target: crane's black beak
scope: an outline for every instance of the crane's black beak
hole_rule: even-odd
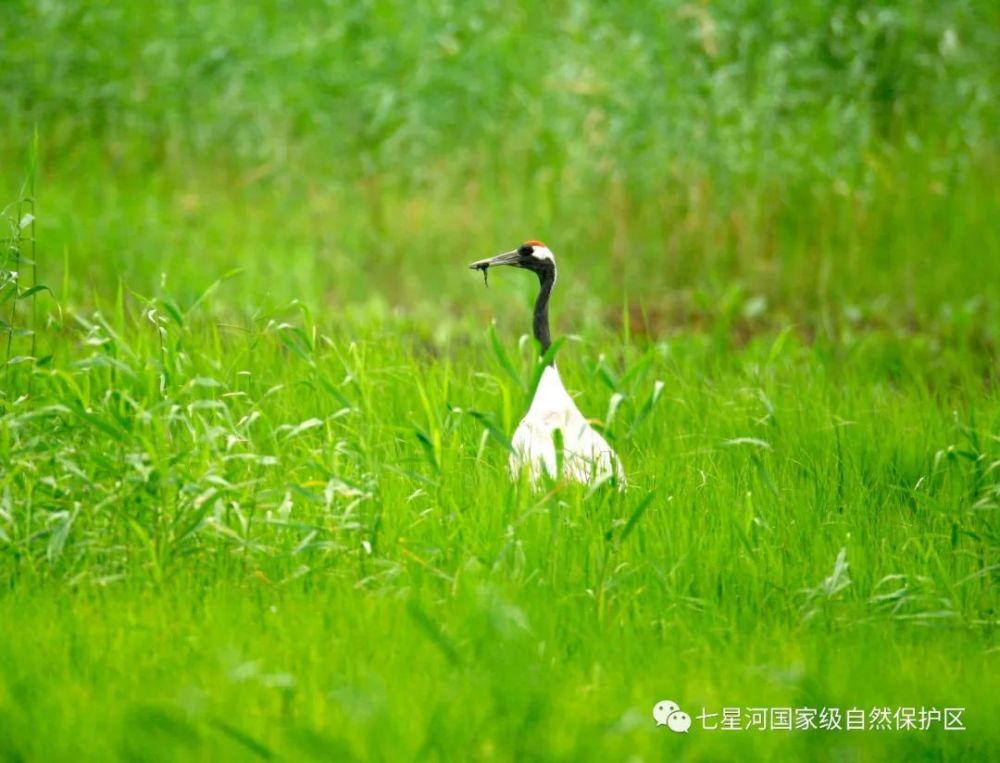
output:
[[[486,271],[486,269],[492,266],[509,265],[517,265],[520,261],[520,256],[517,250],[503,253],[490,258],[483,259],[470,264],[470,269],[474,269]]]

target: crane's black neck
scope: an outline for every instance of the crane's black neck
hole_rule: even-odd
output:
[[[533,324],[533,335],[540,344],[542,354],[546,353],[552,345],[549,322],[549,305],[550,297],[555,281],[555,269],[553,265],[538,272],[540,284],[540,290],[534,307]]]

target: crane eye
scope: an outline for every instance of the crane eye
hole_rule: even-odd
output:
[[[533,248],[526,244],[525,244],[518,248],[518,254],[523,257],[531,256],[533,252]]]

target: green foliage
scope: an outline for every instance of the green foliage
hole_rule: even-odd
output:
[[[164,748],[164,756],[265,754],[297,757],[313,743],[364,757],[447,758],[530,750],[541,757],[604,758],[629,752],[657,758],[668,741],[644,720],[661,693],[711,705],[818,702],[869,705],[950,700],[976,708],[977,728],[961,738],[924,736],[919,744],[972,751],[984,735],[992,681],[983,679],[995,616],[1000,401],[971,356],[947,357],[907,338],[873,330],[833,351],[788,337],[780,350],[765,336],[732,353],[697,335],[596,356],[610,335],[564,347],[561,370],[589,412],[620,396],[613,421],[604,422],[629,471],[630,492],[590,491],[560,484],[540,495],[507,480],[504,438],[534,369],[529,355],[492,358],[485,326],[466,346],[431,355],[414,335],[315,329],[295,307],[234,326],[207,321],[238,286],[237,277],[188,314],[134,296],[42,335],[55,356],[45,366],[28,362],[9,368],[15,388],[0,419],[0,530],[3,621],[32,636],[32,659],[3,654],[7,697],[27,680],[35,699],[0,705],[22,718],[9,749],[44,756],[61,749],[33,736],[53,714],[82,738],[111,721],[99,750]],[[773,736],[758,749],[813,756],[831,741]],[[889,757],[912,749],[913,737],[860,738],[851,743]],[[98,700],[92,709],[62,704],[55,680]],[[705,735],[688,745],[696,756],[729,748]],[[110,651],[94,642],[107,628],[117,635]],[[19,650],[24,640],[7,637],[3,649]],[[43,672],[41,657],[66,663]],[[892,654],[892,673],[873,667]],[[68,633],[83,644],[66,653]]]
[[[598,4],[21,2],[0,3],[0,156],[3,196],[0,258],[0,757],[13,760],[110,759],[470,760],[988,759],[1000,743],[996,671],[1000,488],[1000,183],[995,124],[1000,124],[1000,17],[994,3],[622,3]],[[549,240],[561,266],[553,306],[559,373],[624,461],[630,490],[509,481],[509,438],[541,373],[535,344],[526,336],[534,279],[509,269],[493,272],[488,291],[466,263],[537,235]],[[967,732],[807,732],[673,735],[654,726],[649,709],[669,696],[692,714],[725,706],[967,706]]]

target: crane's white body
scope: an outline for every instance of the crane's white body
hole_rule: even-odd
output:
[[[510,469],[515,479],[526,467],[531,481],[534,485],[546,474],[555,477],[559,476],[555,431],[560,430],[562,437],[562,475],[580,483],[593,484],[615,477],[620,488],[624,488],[625,480],[621,462],[611,447],[601,435],[591,427],[567,392],[554,365],[549,365],[544,370],[529,409],[515,431],[512,441],[514,451],[509,458]]]

